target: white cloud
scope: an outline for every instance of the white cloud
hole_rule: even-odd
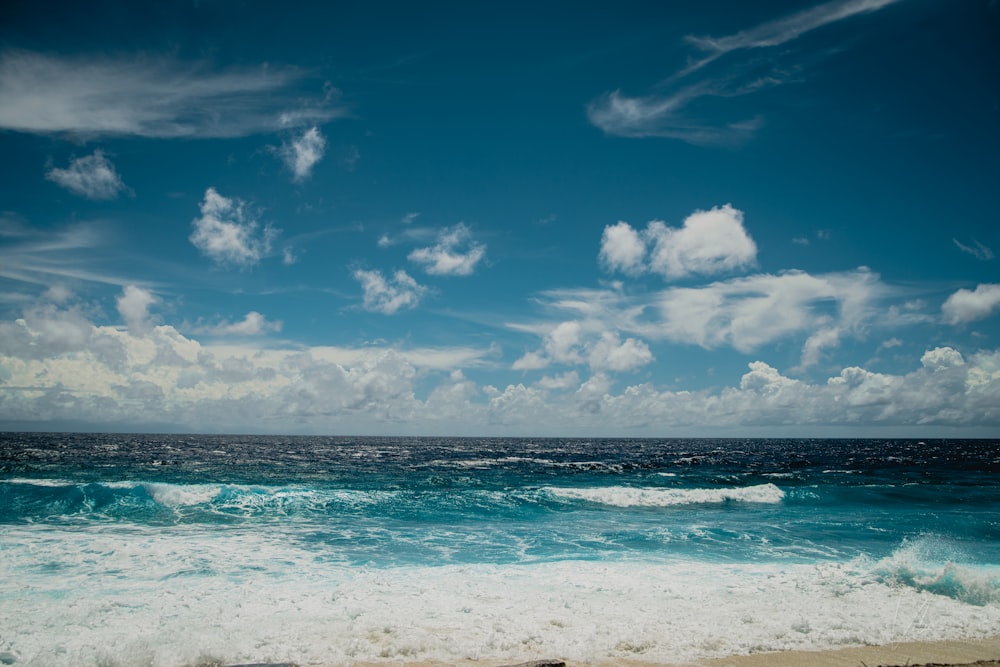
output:
[[[688,42],[712,54],[706,59],[694,64],[689,70],[704,66],[707,62],[727,53],[742,49],[751,49],[778,46],[798,38],[806,33],[836,22],[861,14],[877,11],[900,0],[833,0],[779,19],[766,22],[729,36],[715,38],[711,37],[688,37]]]
[[[223,321],[215,325],[194,327],[194,331],[215,336],[256,336],[272,332],[280,332],[283,327],[282,321],[270,321],[257,311],[249,311],[242,320],[235,322]]]
[[[617,331],[603,329],[605,324],[597,320],[576,321],[570,320],[539,330],[543,337],[541,349],[527,352],[513,363],[512,370],[536,370],[545,368],[553,364],[574,365],[586,364],[592,369],[598,371],[630,371],[648,364],[655,360],[648,346],[644,341],[629,337],[623,342]]]
[[[8,233],[6,242],[0,245],[0,277],[19,282],[48,288],[54,285],[80,281],[122,286],[130,281],[113,274],[103,272],[99,267],[102,254],[112,242],[102,225],[87,223],[50,231],[22,227]]]
[[[561,363],[579,363],[582,359],[579,347],[582,339],[583,327],[578,321],[567,321],[559,324],[546,335],[545,349],[551,359]]]
[[[606,227],[602,236],[600,258],[606,269],[632,274],[648,271],[656,272],[669,279],[681,278],[694,274],[707,275],[753,267],[756,261],[756,245],[745,229],[743,223],[743,212],[728,204],[706,211],[696,211],[686,218],[681,228],[672,228],[657,220],[651,221],[641,234],[624,221]]]
[[[651,269],[669,278],[682,277],[691,274],[705,275],[736,270],[752,266],[756,260],[756,245],[743,228],[743,213],[727,204],[721,207],[714,207],[709,211],[697,211],[684,220],[682,229],[674,229],[655,221],[648,226],[647,233],[651,241],[650,264]]]
[[[620,271],[627,274],[637,274],[643,270],[646,251],[645,242],[639,233],[626,222],[620,221],[616,224],[606,226],[603,232],[599,257],[602,265],[609,271]]]
[[[34,360],[41,360],[88,350],[106,364],[118,368],[124,358],[124,351],[118,350],[113,352],[109,350],[108,339],[116,331],[109,327],[102,330],[109,336],[100,336],[100,340],[95,339],[96,329],[79,307],[58,308],[50,304],[39,304],[26,309],[22,316],[12,321],[0,322],[0,355],[7,355],[8,365],[0,364],[0,368],[9,370]],[[5,376],[0,369],[0,379]]]
[[[721,114],[707,114],[704,109],[729,104],[728,100],[800,80],[802,65],[793,60],[799,55],[793,51],[772,49],[769,59],[759,55],[747,56],[690,83],[679,84],[728,54],[743,50],[776,47],[824,26],[853,16],[878,10],[899,0],[834,0],[779,19],[767,22],[725,37],[688,37],[686,41],[708,55],[688,60],[690,64],[657,86],[657,92],[643,96],[626,96],[619,90],[604,94],[588,104],[587,111],[590,122],[608,134],[629,137],[660,137],[676,139],[698,145],[733,145],[747,140],[764,125],[758,116],[725,121],[714,120]],[[699,108],[696,116],[692,107]]]
[[[118,311],[131,333],[135,335],[144,333],[150,329],[151,325],[149,319],[149,307],[158,302],[158,298],[148,290],[132,285],[126,285],[122,293],[117,299],[116,303]]]
[[[422,265],[426,273],[434,275],[452,275],[467,276],[473,273],[477,265],[485,256],[486,246],[473,240],[471,230],[462,222],[451,227],[443,229],[438,233],[437,242],[434,246],[415,249],[408,256],[409,260]]]
[[[849,366],[816,383],[786,376],[764,360],[752,361],[743,376],[717,379],[723,386],[709,391],[665,390],[648,383],[620,386],[602,369],[582,378],[576,370],[544,376],[534,384],[478,385],[461,372],[462,366],[485,365],[495,352],[487,349],[300,348],[278,349],[247,345],[206,345],[165,325],[149,326],[142,332],[95,324],[84,314],[90,308],[60,308],[49,305],[26,309],[20,318],[0,322],[0,420],[53,425],[85,416],[97,427],[127,427],[149,423],[169,425],[180,430],[223,432],[238,428],[280,433],[383,432],[494,434],[660,435],[664,432],[710,435],[739,434],[920,434],[983,435],[1000,427],[1000,350],[964,354],[952,347],[929,348],[907,373],[887,374]],[[138,288],[123,292],[121,311],[147,325],[150,294]],[[564,328],[564,345],[573,347],[573,327]]]
[[[512,364],[512,370],[520,370],[525,371],[542,369],[548,367],[550,363],[549,359],[540,351],[528,351],[521,357]]]
[[[596,370],[629,371],[649,364],[655,359],[646,343],[631,337],[622,342],[618,334],[614,332],[604,332],[596,343],[591,347],[588,357],[589,366]]]
[[[546,390],[565,390],[578,388],[580,384],[579,374],[575,371],[570,371],[556,376],[544,376],[537,382],[537,386]]]
[[[46,178],[74,193],[93,200],[107,200],[116,198],[118,194],[128,190],[114,166],[100,150],[96,150],[92,155],[74,159],[66,169],[52,168],[46,173]]]
[[[18,50],[0,52],[0,128],[29,133],[66,133],[82,135],[129,135],[147,137],[235,137],[321,123],[346,114],[346,110],[323,96],[304,103],[300,94],[286,95],[305,78],[303,70],[270,66],[212,71],[206,63],[184,63],[169,59],[132,55],[115,58],[91,56],[58,56]]]
[[[541,294],[538,303],[555,314],[549,323],[509,324],[510,328],[541,337],[541,347],[516,361],[515,370],[542,369],[554,363],[574,365],[589,357],[599,338],[608,333],[636,338],[634,359],[653,358],[644,341],[661,341],[695,345],[708,349],[728,347],[747,354],[768,345],[798,340],[803,347],[800,370],[817,364],[823,351],[836,347],[847,337],[863,338],[876,326],[894,326],[901,323],[887,316],[883,303],[894,291],[866,268],[849,272],[812,275],[796,270],[777,275],[760,274],[726,280],[695,287],[673,287],[649,293],[627,295],[616,289],[598,290],[552,290]],[[568,329],[565,313],[574,313],[573,330]]]
[[[56,304],[66,304],[73,298],[73,293],[69,288],[61,284],[55,284],[50,287],[42,294],[42,298],[47,301]]]
[[[676,288],[661,292],[659,304],[660,321],[650,327],[650,333],[658,331],[669,340],[696,344],[708,348],[731,346],[740,352],[749,352],[761,346],[793,335],[812,334],[820,329],[854,331],[871,317],[873,303],[886,289],[872,272],[859,270],[854,272],[813,276],[802,272],[790,272],[779,275],[758,275],[716,283],[700,288]]]
[[[942,312],[946,321],[950,324],[962,324],[988,317],[1000,307],[1000,284],[979,284],[975,290],[961,289],[950,295],[942,306]]]
[[[839,347],[841,340],[841,333],[839,328],[833,327],[828,328],[821,328],[810,336],[806,341],[803,347],[799,369],[804,369],[813,366],[818,363],[824,349]]]
[[[292,172],[294,181],[300,182],[310,177],[314,166],[321,160],[324,155],[326,144],[326,140],[318,128],[314,126],[306,131],[299,137],[288,143],[283,144],[279,152],[286,165]]]
[[[977,259],[983,261],[987,261],[993,259],[995,255],[992,249],[984,245],[977,240],[973,239],[974,246],[968,246],[953,238],[953,241],[960,250],[971,255]]]
[[[200,207],[201,217],[193,221],[194,230],[189,238],[192,244],[217,264],[250,267],[258,263],[270,251],[271,243],[277,232],[269,226],[259,229],[259,224],[246,209],[246,204],[242,200],[226,198],[210,187],[206,192]]]
[[[358,269],[353,274],[354,278],[361,284],[363,291],[363,306],[367,310],[388,315],[394,314],[404,308],[411,309],[417,306],[427,291],[426,287],[419,284],[403,270],[399,270],[390,278],[386,278],[380,271]]]
[[[756,117],[716,124],[693,119],[684,113],[687,106],[700,98],[725,98],[753,92],[728,89],[723,83],[710,82],[706,84],[686,87],[666,96],[660,95],[629,97],[616,90],[605,94],[590,102],[587,107],[588,120],[607,134],[632,138],[655,137],[675,139],[696,145],[719,145],[723,146],[740,144],[755,134],[763,124],[761,119]],[[768,86],[778,85],[778,78],[766,82]],[[763,88],[765,84],[758,84],[755,89]]]

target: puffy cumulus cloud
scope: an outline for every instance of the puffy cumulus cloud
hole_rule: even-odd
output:
[[[965,363],[961,354],[952,348],[948,347],[941,347],[927,351],[921,358],[921,363],[924,368],[932,372],[946,371],[955,368],[963,366]]]
[[[513,370],[532,370],[546,368],[552,363],[571,364],[577,364],[582,362],[584,358],[580,345],[583,333],[583,325],[577,321],[565,321],[548,328],[543,334],[542,349],[527,352],[512,364]]]
[[[280,332],[283,327],[282,321],[270,321],[263,315],[256,311],[249,311],[242,320],[234,322],[224,320],[214,325],[200,325],[192,328],[195,332],[218,336],[256,336],[273,332]]]
[[[658,220],[651,221],[641,233],[624,221],[606,227],[602,236],[600,258],[602,264],[608,271],[618,271],[633,275],[645,272],[655,272],[669,279],[683,278],[691,275],[711,275],[755,266],[757,247],[743,225],[743,212],[728,204],[706,211],[697,211],[686,218],[681,228],[673,228]]]
[[[942,312],[947,323],[954,324],[962,324],[988,317],[1000,307],[1000,284],[979,284],[975,290],[961,289],[950,295],[942,306]]]
[[[51,304],[40,304],[27,309],[20,318],[10,321],[0,322],[0,354],[22,363],[28,360],[44,360],[87,351],[104,364],[114,368],[120,368],[125,359],[125,352],[119,341],[118,333],[112,328],[98,329],[92,324],[79,307],[59,308]]]
[[[116,198],[120,193],[129,191],[111,161],[98,149],[91,155],[74,159],[66,169],[52,167],[46,174],[47,179],[76,194],[94,200],[108,200]]]
[[[634,435],[746,433],[808,435],[819,432],[920,434],[935,433],[982,435],[1000,427],[1000,350],[963,354],[951,346],[927,350],[908,372],[893,375],[850,366],[819,382],[788,377],[764,360],[753,361],[740,377],[720,378],[721,388],[695,391],[667,390],[647,382],[623,386],[602,368],[585,377],[576,370],[544,376],[534,383],[480,384],[466,376],[462,369],[490,365],[493,349],[411,350],[383,347],[278,349],[247,345],[206,345],[160,323],[141,334],[119,327],[93,324],[80,308],[59,308],[50,304],[27,309],[15,320],[0,321],[0,421],[50,426],[87,419],[97,428],[120,428],[152,423],[187,431],[230,431],[234,429],[284,433],[386,432],[486,434]]]
[[[133,285],[127,285],[123,290],[122,294],[118,297],[116,303],[118,311],[130,331],[134,334],[143,334],[151,327],[149,307],[158,301],[157,297],[147,290]]]
[[[843,333],[862,328],[871,319],[875,302],[889,291],[875,273],[862,269],[856,271],[815,276],[796,271],[778,275],[758,275],[715,283],[703,287],[667,289],[658,295],[659,321],[637,326],[651,335],[657,332],[668,340],[695,344],[707,348],[730,346],[741,352],[749,352],[766,344],[797,335],[809,334],[810,338],[803,352],[803,365],[815,363],[819,350],[836,344]]]
[[[535,433],[542,432],[542,424],[552,424],[548,420],[553,417],[548,392],[542,388],[527,386],[522,383],[508,385],[502,389],[492,385],[486,385],[482,390],[489,401],[482,427],[503,432],[526,433],[524,427],[528,424],[536,424]]]
[[[6,50],[0,54],[0,128],[29,133],[67,133],[88,136],[193,137],[235,137],[313,125],[346,115],[347,109],[338,105],[335,96],[326,95],[308,99],[293,90],[304,80],[305,71],[277,66],[216,70],[205,62],[187,62],[130,54],[119,57],[51,55],[22,50]]]
[[[510,385],[505,389],[491,388],[487,393],[491,422],[530,432],[519,415],[543,415],[543,423],[561,432],[660,435],[665,429],[696,434],[745,433],[808,435],[823,432],[870,434],[872,429],[903,434],[928,433],[927,428],[938,427],[948,432],[991,433],[1000,423],[1000,351],[975,353],[969,361],[953,348],[939,348],[926,352],[916,370],[899,375],[876,373],[860,367],[848,367],[823,382],[813,383],[788,377],[764,361],[754,361],[736,384],[716,390],[686,391],[662,390],[649,383],[628,386],[616,391],[606,375],[599,373],[576,388],[551,382],[533,387]],[[557,384],[566,391],[554,395],[550,390]]]
[[[549,366],[550,361],[541,351],[527,351],[512,364],[512,369],[524,371],[544,369]]]
[[[353,277],[361,284],[363,292],[363,307],[367,310],[388,315],[392,315],[404,308],[409,309],[416,307],[427,292],[427,288],[419,284],[403,270],[398,270],[389,278],[385,277],[380,271],[358,269],[353,272]]]
[[[271,249],[271,244],[278,232],[267,225],[261,229],[257,220],[248,211],[244,201],[221,196],[213,187],[208,187],[200,206],[201,216],[193,221],[194,230],[189,238],[192,244],[217,264],[224,265],[234,265],[245,268],[255,266]]]
[[[95,325],[76,309],[60,309],[50,305],[27,310],[20,319],[0,322],[0,421],[47,423],[85,420],[108,427],[149,424],[173,425],[181,430],[218,431],[247,428],[261,432],[328,432],[385,427],[389,424],[425,420],[433,433],[439,420],[469,416],[467,404],[480,390],[462,374],[460,366],[477,367],[495,353],[490,349],[295,348],[278,349],[236,345],[205,345],[167,325],[151,326],[141,334],[117,327]],[[440,379],[424,399],[415,395],[417,377]],[[143,300],[131,291],[137,311]]]
[[[581,323],[574,321],[567,321],[559,324],[547,334],[545,342],[545,350],[550,358],[560,363],[578,363],[583,359],[579,349],[583,331]]]
[[[631,371],[651,363],[654,359],[649,347],[644,341],[629,337],[624,342],[617,331],[601,330],[601,323],[593,320],[587,321],[563,321],[547,329],[538,331],[543,337],[541,349],[527,352],[513,363],[512,369],[525,371],[543,369],[553,364],[572,365],[587,365],[595,371]]]
[[[575,371],[567,371],[569,372],[554,376],[545,375],[536,383],[538,387],[548,390],[566,390],[578,387],[580,384],[579,374]]]
[[[645,270],[646,243],[639,232],[626,222],[620,221],[613,225],[606,226],[602,235],[599,257],[602,266],[609,271],[618,271],[628,274],[638,274]]]
[[[756,260],[756,245],[744,229],[742,212],[728,204],[706,211],[698,211],[686,218],[681,229],[670,228],[661,222],[654,221],[647,227],[647,233],[652,243],[650,266],[652,270],[669,278],[677,278],[692,274],[706,275],[732,271],[753,266]]]
[[[654,360],[653,356],[647,344],[643,341],[631,337],[622,342],[617,332],[604,332],[596,343],[591,347],[588,357],[588,361],[591,368],[599,370],[628,371],[647,365]]]
[[[540,349],[530,352],[516,362],[515,370],[546,368],[551,363],[576,364],[590,352],[574,340],[575,347],[562,343],[572,331],[565,322],[576,322],[580,336],[589,336],[589,346],[606,331],[634,337],[629,358],[639,360],[647,358],[648,347],[643,341],[692,344],[708,349],[728,347],[747,354],[768,345],[798,340],[803,344],[800,370],[817,364],[825,352],[840,345],[845,338],[862,338],[873,328],[888,323],[883,302],[894,293],[875,273],[862,268],[855,271],[815,275],[794,271],[777,275],[761,274],[710,283],[699,287],[673,287],[645,294],[627,295],[619,289],[552,290],[542,293],[539,302],[554,314],[551,322],[531,325],[509,324],[510,328],[542,337],[543,343]]]
[[[300,182],[310,177],[314,166],[323,158],[326,146],[326,139],[315,125],[306,131],[299,137],[281,146],[279,153],[288,168],[292,173],[294,181]]]
[[[436,245],[414,249],[408,256],[409,260],[421,265],[428,274],[437,275],[452,275],[465,276],[473,274],[476,267],[485,256],[486,246],[473,240],[471,230],[463,222],[444,229],[439,232]]]

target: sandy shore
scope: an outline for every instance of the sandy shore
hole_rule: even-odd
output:
[[[783,667],[806,666],[829,667],[873,667],[877,666],[952,665],[984,664],[1000,666],[1000,637],[981,640],[963,640],[932,642],[908,642],[882,646],[855,647],[836,650],[817,652],[794,651],[734,657],[698,662],[699,667],[762,667],[766,666]]]
[[[957,640],[933,642],[903,642],[889,645],[854,647],[824,651],[793,651],[736,656],[670,665],[627,659],[589,663],[566,661],[566,667],[820,667],[915,667],[920,665],[937,667],[975,665],[979,667],[1000,667],[1000,636],[994,638],[975,640]],[[445,663],[425,662],[386,661],[350,663],[350,667],[384,667],[391,665],[410,667],[445,667]],[[452,667],[494,667],[516,664],[512,661],[482,659],[484,660],[449,663]],[[524,660],[559,660],[559,656],[534,656]],[[327,665],[323,667],[347,667],[347,665]]]

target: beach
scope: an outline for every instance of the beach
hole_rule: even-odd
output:
[[[1000,636],[992,638],[927,642],[904,642],[878,646],[863,646],[821,651],[790,651],[762,653],[688,662],[662,663],[623,659],[611,661],[585,662],[570,662],[556,658],[527,660],[521,663],[482,660],[453,663],[419,662],[373,662],[349,663],[354,667],[385,667],[390,664],[411,667],[494,667],[628,667],[922,667],[964,667],[974,665],[978,667],[1000,667]],[[339,664],[329,664],[322,667],[345,667]]]
[[[1000,497],[998,445],[994,441],[580,440],[182,436],[56,434],[0,437],[6,470],[0,479],[0,661],[15,667],[178,667],[194,665],[459,665],[496,667],[541,659],[561,659],[569,665],[848,665],[965,664],[1000,658],[995,638],[1000,628]]]

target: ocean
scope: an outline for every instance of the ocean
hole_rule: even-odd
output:
[[[546,658],[582,663],[603,660],[675,662],[754,652],[1000,635],[1000,440],[561,439],[300,437],[0,433],[0,665],[28,666],[179,667],[184,665],[286,662],[304,665],[478,660],[490,665]]]

